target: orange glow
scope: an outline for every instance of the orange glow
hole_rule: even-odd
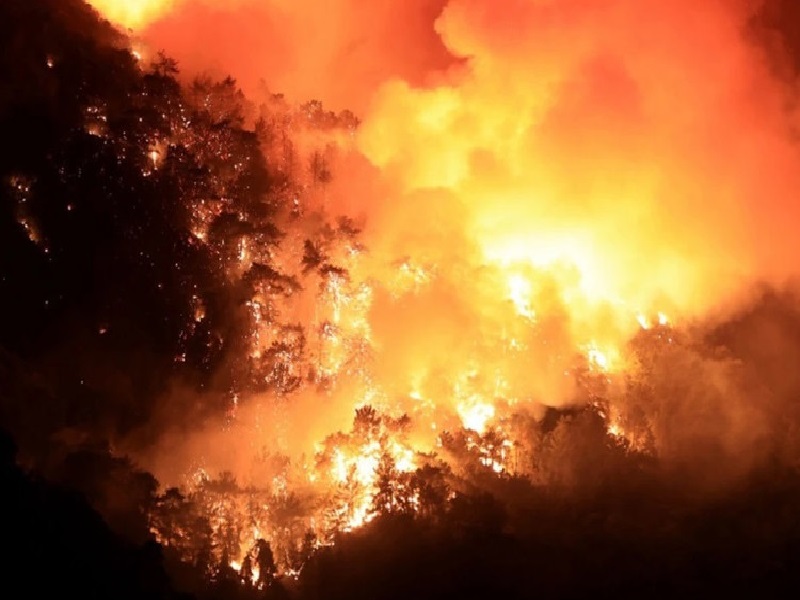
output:
[[[88,0],[88,3],[101,13],[108,20],[127,29],[137,30],[147,25],[154,20],[166,14],[174,8],[178,0]]]
[[[473,401],[468,403],[462,403],[457,406],[457,410],[462,420],[463,425],[466,429],[470,429],[482,435],[486,431],[487,423],[495,414],[495,407],[491,404],[478,401]]]
[[[530,306],[531,298],[531,291],[532,287],[530,282],[520,275],[511,275],[508,280],[509,288],[509,296],[519,314],[528,318],[534,318],[534,313]]]
[[[629,346],[639,336],[671,342],[674,329],[736,301],[755,280],[783,281],[800,252],[791,224],[800,222],[798,150],[788,133],[793,116],[784,110],[785,86],[772,78],[763,56],[741,34],[750,14],[723,0],[509,1],[500,9],[488,0],[407,3],[425,10],[425,26],[412,27],[428,49],[406,63],[374,38],[368,19],[342,4],[305,16],[306,3],[240,1],[225,10],[211,1],[182,5],[148,32],[159,39],[172,39],[191,61],[207,51],[188,24],[202,23],[213,32],[233,22],[249,33],[255,14],[266,29],[275,28],[275,12],[286,18],[286,64],[273,64],[275,53],[252,54],[233,41],[212,58],[248,71],[254,63],[296,95],[319,83],[319,96],[336,104],[352,100],[363,122],[332,133],[314,128],[310,114],[289,104],[265,116],[293,124],[287,134],[296,145],[288,160],[264,139],[265,152],[293,165],[317,164],[321,155],[333,174],[327,183],[295,166],[290,218],[280,213],[274,220],[290,232],[278,247],[268,247],[253,234],[237,233],[219,255],[223,273],[238,283],[257,265],[292,274],[315,252],[295,286],[264,275],[243,302],[250,328],[245,362],[266,392],[237,394],[224,426],[202,431],[155,459],[159,467],[183,473],[201,456],[211,470],[231,469],[254,479],[253,454],[264,447],[289,455],[302,475],[281,480],[283,488],[310,486],[325,507],[312,514],[314,531],[349,530],[367,524],[391,500],[376,508],[380,476],[391,470],[400,504],[417,506],[404,486],[424,455],[438,450],[444,433],[461,432],[479,464],[495,474],[511,473],[515,440],[502,429],[517,412],[606,400],[602,415],[608,436],[639,451],[647,446],[625,418],[625,395],[609,393],[637,368]],[[172,3],[93,3],[112,19],[133,28],[173,9]],[[213,244],[211,222],[226,209],[222,201],[200,199],[194,207],[190,233],[197,244]],[[353,412],[367,404],[390,416],[409,415],[408,431],[382,422],[348,434]],[[330,54],[359,33],[376,52],[368,61],[356,49]],[[168,153],[164,141],[142,152],[154,170]],[[364,10],[389,22],[389,2]],[[205,319],[203,299],[196,298],[193,324]],[[403,12],[400,32],[417,21]],[[653,434],[653,453],[669,446]],[[429,28],[444,49],[432,50]],[[338,218],[349,217],[359,226],[343,226]],[[210,5],[220,19],[210,25]]]

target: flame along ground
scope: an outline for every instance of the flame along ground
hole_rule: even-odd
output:
[[[272,391],[256,394],[245,381],[232,393],[230,414],[217,433],[201,432],[179,450],[191,454],[181,469],[192,463],[184,489],[202,505],[219,537],[236,522],[238,546],[228,560],[239,568],[256,539],[267,538],[277,552],[281,573],[296,574],[304,562],[293,555],[309,531],[314,533],[313,547],[330,543],[336,532],[352,530],[370,521],[381,510],[416,510],[420,503],[417,471],[437,462],[431,455],[442,452],[441,433],[466,430],[466,444],[483,467],[496,474],[523,473],[515,459],[515,443],[506,421],[516,412],[546,404],[592,400],[578,380],[586,376],[608,382],[625,369],[624,339],[599,339],[571,328],[569,308],[603,301],[586,296],[574,265],[495,261],[479,265],[451,263],[456,273],[468,275],[458,287],[442,263],[400,257],[386,263],[360,241],[364,235],[350,220],[328,223],[325,186],[309,184],[283,208],[298,229],[277,246],[264,242],[258,229],[225,241],[231,250],[220,266],[232,281],[248,277],[262,265],[272,266],[254,284],[246,303],[251,329],[249,348],[241,361],[249,365],[256,383]],[[354,125],[346,120],[324,134],[318,132],[304,152],[322,152],[333,166],[353,152]],[[198,244],[212,244],[209,228],[226,203],[222,200],[196,204],[191,234]],[[663,312],[625,314],[626,331],[669,330],[669,320]],[[171,137],[144,147],[146,169],[159,170],[165,151],[185,134],[177,123]],[[379,347],[381,337],[394,334],[395,318],[411,337],[407,355]],[[285,110],[300,129],[312,129],[317,113],[273,106],[276,121]],[[243,487],[218,485],[214,473],[234,469]],[[625,439],[626,434],[615,413],[607,413],[609,435]],[[307,268],[296,287],[280,277],[303,263]],[[206,318],[204,300],[198,295],[189,329]],[[180,544],[162,536],[165,527],[154,520],[154,531],[165,544]],[[291,513],[289,525],[275,525],[276,515]],[[301,498],[302,508],[282,506]],[[460,298],[453,320],[446,314]],[[218,451],[225,447],[233,450],[226,460]],[[462,319],[473,328],[463,336]],[[392,489],[388,497],[381,496],[381,487]],[[429,349],[415,356],[417,346]]]
[[[444,84],[420,89],[395,80],[376,92],[364,125],[320,133],[295,129],[307,155],[322,156],[334,174],[330,185],[312,175],[285,210],[302,216],[292,221],[295,231],[277,250],[255,235],[239,234],[225,272],[234,280],[268,264],[247,302],[252,326],[251,346],[244,359],[270,393],[258,395],[234,389],[228,436],[200,433],[198,444],[239,438],[239,455],[255,454],[269,440],[294,460],[265,483],[259,509],[265,523],[294,490],[312,490],[326,501],[297,516],[298,527],[318,533],[317,544],[329,543],[332,532],[355,528],[368,521],[383,502],[417,503],[411,478],[440,447],[442,432],[464,430],[482,465],[494,473],[514,472],[514,441],[505,423],[518,410],[596,400],[582,380],[612,387],[628,368],[627,344],[639,331],[652,331],[671,344],[670,315],[701,314],[733,296],[775,255],[796,256],[793,238],[780,225],[769,250],[755,240],[779,220],[790,221],[781,211],[749,221],[762,197],[774,208],[786,203],[794,184],[797,153],[785,134],[785,114],[772,111],[784,97],[758,54],[743,40],[741,15],[727,3],[624,1],[510,2],[508,13],[492,12],[492,2],[451,1],[435,25],[454,55],[469,57],[468,66],[446,74]],[[638,445],[638,437],[624,428],[618,406],[602,407],[609,435]],[[195,206],[195,239],[206,244],[210,220],[222,209],[210,202]],[[257,519],[256,529],[242,535],[237,565],[256,537],[267,536],[279,548],[293,547]],[[241,510],[221,493],[213,503],[218,531]],[[291,272],[296,264],[310,264],[297,289],[273,274]],[[136,11],[111,17],[132,25],[145,17],[146,4]],[[381,472],[394,487],[390,499],[379,499]],[[376,407],[346,434],[354,410]],[[383,194],[377,198],[347,189],[353,183]],[[148,147],[153,169],[159,168],[159,151]],[[210,460],[199,466],[212,472],[225,466]],[[284,571],[297,568],[285,550]],[[381,183],[362,186],[361,178],[377,177]],[[202,297],[194,318],[203,320]]]
[[[254,512],[222,491],[209,500],[204,487],[214,480],[208,474],[225,468],[225,462],[200,461],[185,488],[204,497],[216,531],[224,531],[231,521],[256,522],[253,528],[241,526],[239,551],[230,562],[238,571],[248,551],[260,536],[269,539],[278,553],[282,573],[296,576],[304,562],[291,556],[306,532],[314,532],[313,547],[331,543],[336,533],[361,527],[382,511],[417,510],[420,493],[413,480],[417,471],[437,462],[432,456],[442,452],[442,432],[466,430],[466,447],[477,454],[480,465],[497,475],[525,473],[515,462],[515,441],[506,426],[514,411],[537,410],[539,404],[581,402],[591,399],[577,379],[588,376],[608,383],[625,369],[624,343],[577,336],[561,312],[567,309],[564,293],[574,302],[590,303],[577,288],[557,286],[562,266],[538,267],[522,263],[483,265],[472,274],[478,303],[468,306],[477,314],[464,313],[468,321],[480,323],[480,337],[446,355],[442,339],[426,338],[442,359],[410,357],[389,375],[379,366],[384,352],[377,346],[373,329],[377,301],[398,311],[421,309],[440,293],[436,286],[451,286],[435,262],[421,266],[408,257],[383,266],[379,279],[369,251],[358,242],[359,235],[345,222],[337,228],[326,227],[316,246],[320,264],[302,279],[302,289],[288,295],[276,294],[274,284],[265,280],[247,302],[253,330],[247,359],[274,391],[268,395],[235,392],[227,425],[217,434],[200,433],[197,438],[204,451],[192,445],[197,456],[214,454],[212,447],[234,445],[241,460],[257,462],[261,450],[292,457],[276,468],[245,468],[242,483],[262,508]],[[284,272],[308,257],[309,249],[301,237],[283,244],[283,253],[267,250],[255,240],[242,235],[237,241],[228,276],[238,278],[263,261]],[[662,312],[630,312],[627,331],[670,330],[669,318]],[[273,515],[281,503],[297,497],[318,499],[294,514],[291,527],[276,528]],[[198,207],[193,234],[201,244],[208,239],[207,225],[215,212],[205,204]],[[606,415],[609,435],[635,445],[639,440],[626,434],[615,412]],[[304,322],[312,335],[305,356],[293,351],[298,333],[291,323]],[[313,190],[298,200],[310,221],[319,209]],[[302,442],[324,431],[312,446],[298,448]],[[201,299],[194,320],[205,318]],[[380,495],[386,484],[393,490],[389,498]],[[436,328],[435,317],[425,325]],[[550,352],[558,344],[560,355]]]

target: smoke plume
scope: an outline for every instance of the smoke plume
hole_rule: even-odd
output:
[[[343,382],[334,399],[349,408],[375,398],[414,411],[426,402],[447,404],[467,421],[489,413],[495,398],[556,404],[575,401],[579,394],[568,372],[578,349],[599,369],[611,372],[623,366],[625,346],[633,335],[659,321],[685,324],[738,306],[758,281],[781,285],[795,275],[800,243],[793,229],[800,218],[798,154],[793,84],[777,77],[774,58],[757,42],[752,23],[758,7],[735,0],[558,0],[416,0],[412,2],[328,3],[241,0],[234,3],[188,0],[163,4],[140,17],[108,12],[109,17],[133,26],[150,47],[164,47],[189,71],[229,71],[249,90],[258,90],[259,80],[297,100],[314,96],[333,108],[353,108],[362,120],[353,147],[341,151],[328,196],[329,210],[359,219],[368,255],[352,267],[353,291],[359,282],[369,286],[367,308],[351,319],[351,331],[366,327],[371,348],[369,385]],[[677,357],[678,368],[711,383],[683,390],[680,403],[659,412],[675,419],[650,425],[665,454],[681,457],[711,437],[725,447],[737,439],[749,449],[758,444],[765,427],[724,364],[690,354]],[[698,433],[683,426],[722,412],[728,424]],[[298,400],[306,426],[310,401]]]

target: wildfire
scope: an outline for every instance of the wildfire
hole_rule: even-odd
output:
[[[712,305],[750,267],[749,254],[732,241],[746,226],[695,228],[692,223],[734,213],[731,207],[748,200],[734,180],[720,184],[707,173],[736,162],[743,145],[730,137],[738,127],[707,117],[743,100],[731,74],[753,66],[736,52],[725,66],[659,45],[681,30],[687,47],[703,48],[704,33],[682,27],[681,11],[654,0],[607,2],[596,10],[607,27],[591,27],[580,2],[513,3],[520,20],[500,16],[479,2],[451,1],[435,25],[453,55],[470,57],[464,68],[425,87],[391,79],[376,92],[362,126],[326,115],[317,104],[264,109],[261,145],[285,188],[257,206],[237,206],[231,197],[249,157],[235,155],[220,132],[198,140],[185,133],[188,118],[181,113],[169,138],[145,141],[139,158],[150,176],[166,169],[173,143],[202,148],[210,160],[225,162],[225,176],[192,202],[186,238],[212,255],[236,292],[239,322],[247,323],[241,370],[231,383],[237,420],[248,403],[266,403],[290,425],[319,435],[313,461],[292,456],[301,475],[270,480],[245,520],[241,508],[214,503],[217,537],[227,527],[259,519],[259,533],[282,548],[281,570],[294,573],[297,539],[310,529],[328,544],[334,532],[362,527],[382,511],[418,509],[421,497],[410,480],[425,464],[422,458],[456,439],[486,472],[508,474],[520,442],[505,426],[518,412],[597,401],[607,436],[639,451],[646,445],[608,390],[624,385],[636,336],[671,336],[675,323]],[[91,2],[114,22],[137,29],[171,9],[174,1]],[[314,489],[316,503],[276,526],[276,507],[304,485]],[[104,106],[86,110],[86,132],[102,138],[107,130]],[[194,293],[187,331],[210,322],[204,298]],[[353,432],[336,433],[325,419],[357,411]],[[368,176],[347,169],[367,160],[381,185],[361,185]],[[288,446],[270,439],[256,420],[243,424],[260,443]],[[736,39],[727,21],[710,21],[716,39]],[[243,543],[237,537],[232,567],[242,574]],[[18,222],[33,241],[39,241],[34,224],[23,215]],[[662,83],[643,56],[647,56],[671,78]],[[361,187],[385,191],[386,197],[359,197]],[[211,93],[197,103],[210,115],[215,108]],[[699,122],[715,142],[692,136]],[[364,228],[342,213],[366,213]],[[384,415],[407,415],[412,424],[399,425]],[[665,99],[663,89],[674,89],[681,102]],[[732,123],[747,128],[751,118],[736,117]],[[497,17],[500,33],[484,26]],[[696,207],[698,198],[708,198],[709,207]],[[656,31],[638,34],[642,22]],[[290,232],[270,233],[277,224]]]
[[[359,423],[357,416],[357,428],[349,439],[339,441],[318,450],[318,465],[323,466],[322,472],[317,469],[312,478],[314,482],[319,483],[330,480],[344,492],[342,503],[336,510],[341,520],[341,528],[345,531],[360,527],[375,517],[377,497],[382,487],[391,484],[385,477],[389,475],[399,477],[414,472],[417,467],[414,451],[403,438],[402,434],[389,422],[383,423],[370,408],[364,408],[360,414],[365,418]],[[324,465],[328,465],[326,474]]]
[[[637,316],[637,321],[642,329],[647,330],[652,329],[654,321],[640,312]],[[659,311],[656,316],[655,322],[662,327],[667,327],[670,323],[669,319],[664,313]]]
[[[531,298],[532,286],[530,282],[521,275],[514,274],[509,277],[509,296],[519,314],[527,318],[531,319],[535,316],[535,312],[531,309]]]
[[[492,419],[495,415],[495,405],[477,400],[470,402],[458,404],[457,410],[460,417],[465,428],[475,431],[480,434],[484,433],[486,429],[488,421]]]
[[[256,586],[259,579],[260,571],[258,566],[251,566],[249,574],[249,583]],[[243,572],[243,565],[241,561],[237,561],[233,560],[229,564],[231,568],[243,576],[247,576],[247,574]]]
[[[608,371],[612,368],[613,362],[611,357],[614,355],[609,351],[601,351],[593,342],[586,349],[586,355],[591,365],[598,368],[603,371]]]
[[[156,19],[166,14],[173,9],[178,0],[88,0],[88,3],[106,17],[109,21],[129,29],[140,29]]]

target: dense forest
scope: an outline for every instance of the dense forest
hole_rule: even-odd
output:
[[[256,102],[244,97],[232,78],[178,83],[179,65],[164,53],[144,59],[131,49],[130,41],[79,0],[7,0],[0,5],[0,293],[0,426],[4,431],[0,466],[7,527],[4,585],[32,596],[55,594],[132,598],[301,598],[582,597],[698,597],[712,594],[776,596],[800,585],[799,377],[794,370],[800,350],[800,309],[792,292],[764,288],[750,307],[725,321],[679,330],[664,323],[641,332],[630,345],[642,369],[624,383],[631,439],[608,435],[607,379],[584,364],[577,368],[581,403],[533,415],[520,411],[503,423],[514,443],[490,430],[455,429],[441,433],[437,453],[415,457],[414,468],[403,468],[409,417],[385,414],[366,404],[355,412],[351,431],[333,433],[319,444],[315,469],[328,473],[346,448],[370,448],[375,480],[359,480],[356,463],[327,496],[283,489],[296,466],[279,454],[262,458],[276,484],[254,489],[228,473],[207,475],[191,489],[165,487],[117,446],[144,448],[158,439],[166,422],[204,423],[208,418],[234,419],[246,395],[267,392],[287,404],[301,385],[324,391],[333,384],[334,370],[320,351],[335,333],[331,318],[313,328],[293,320],[285,306],[305,290],[334,295],[349,285],[348,257],[364,252],[356,219],[326,211],[325,186],[349,174],[335,171],[337,144],[360,126],[354,114],[328,112],[317,100],[294,106],[279,94]],[[654,454],[644,414],[661,399],[681,394],[690,403],[711,393],[703,382],[721,376],[735,379],[766,403],[762,415],[773,436],[742,469],[723,445],[708,444],[699,457],[677,454],[667,464]],[[242,518],[258,528],[241,557]],[[770,344],[753,345],[754,332],[767,328]],[[689,383],[673,376],[681,367],[697,374]],[[708,473],[734,472],[720,484]],[[711,404],[730,401],[723,389]]]

